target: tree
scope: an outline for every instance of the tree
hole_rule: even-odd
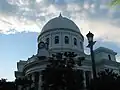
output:
[[[53,56],[49,59],[49,63],[46,68],[46,69],[42,71],[42,78],[43,84],[42,86],[43,90],[81,90],[79,89],[83,88],[83,81],[82,72],[79,70],[74,70],[73,68],[75,64],[74,57],[78,56],[72,52],[65,52],[67,53],[61,54],[63,53],[58,53],[55,55],[51,55]],[[63,58],[63,54],[64,55],[67,58]]]
[[[31,85],[33,82],[32,80],[28,80],[28,79],[24,77],[25,78],[19,78],[15,79],[15,84],[17,88],[19,85],[22,86],[22,89],[26,87]]]
[[[89,90],[107,90],[105,89],[110,90],[120,90],[120,85],[119,87],[120,83],[120,76],[117,74],[112,71],[114,70],[105,69],[105,71],[102,71],[98,73],[98,77],[94,80],[91,80],[90,87],[89,85]]]
[[[13,82],[7,82],[7,79],[5,79],[1,78],[0,83],[0,90],[16,90],[15,85],[15,83]]]
[[[112,0],[111,5],[116,6],[116,5],[120,5],[120,0]]]

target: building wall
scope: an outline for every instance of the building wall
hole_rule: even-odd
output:
[[[25,64],[26,64],[27,61],[23,61],[19,60],[21,61],[17,62],[17,68],[19,72],[22,72]]]
[[[46,39],[49,38],[49,45],[48,50],[50,55],[54,53],[61,52],[74,52],[80,56],[84,56],[85,58],[86,59],[82,62],[82,66],[78,66],[74,68],[78,69],[82,70],[84,74],[84,78],[86,78],[91,79],[88,77],[92,77],[92,67],[91,56],[84,53],[83,42],[84,44],[84,39],[81,33],[76,30],[74,30],[68,29],[70,30],[64,29],[57,29],[49,30],[49,29],[46,31],[44,31],[39,35],[38,40],[38,45],[41,41],[46,42]],[[40,76],[41,71],[45,69],[47,63],[42,64],[46,60],[40,60],[36,58],[34,58],[38,56],[42,56],[46,55],[46,53],[45,49],[41,49],[40,51],[38,48],[38,52],[36,56],[34,57],[28,58],[28,60],[24,62],[20,61],[17,65],[18,71],[23,72],[23,68],[25,69],[24,72],[25,76],[29,76],[30,74],[30,77],[34,82],[36,77],[35,74],[35,72],[39,73],[39,80],[38,82],[40,86],[41,84],[41,79],[40,81],[41,74]],[[105,48],[102,52],[99,48],[99,50],[96,50],[94,54],[95,54],[95,62],[97,62],[96,64],[96,68],[97,72],[101,70],[108,69],[106,68],[113,69],[114,69],[115,72],[118,72],[119,70],[117,66],[107,65],[104,64],[104,62],[100,65],[97,64],[104,60],[108,60],[109,62],[109,56],[107,55],[110,55],[112,61],[116,61],[115,55],[113,51],[111,50],[106,49],[107,52],[105,52]],[[59,36],[59,43],[57,44],[55,44],[55,36]],[[68,36],[69,40],[69,44],[65,44],[65,36]],[[74,45],[74,38],[78,39],[77,40],[77,45]],[[85,84],[86,83],[88,82],[84,80]],[[38,86],[39,90],[41,90],[40,87],[39,88]],[[66,28],[67,23],[66,25],[64,25]],[[58,26],[60,25],[58,24],[57,24]],[[71,26],[70,26],[71,28],[73,27]],[[55,26],[55,23],[54,24]],[[109,51],[111,52],[108,52]],[[35,63],[36,62],[38,63]],[[25,65],[26,64],[28,65]],[[32,88],[32,85],[31,86]]]
[[[48,37],[49,39],[49,51],[52,53],[53,52],[57,53],[55,52],[61,52],[64,51],[62,52],[67,51],[76,52],[77,53],[84,52],[83,43],[83,38],[80,33],[75,32],[71,31],[66,31],[68,30],[64,31],[66,30],[56,30],[52,31],[46,32],[39,37],[38,43],[42,42],[41,41],[45,42]],[[69,44],[65,44],[65,40],[64,40],[66,35],[67,36],[69,37]],[[55,36],[59,36],[59,43],[57,44],[55,44]],[[77,45],[74,45],[74,38],[78,39],[77,40]]]
[[[102,60],[109,60],[116,61],[115,55],[110,53],[102,52],[98,52],[100,53],[95,53],[95,59],[97,63],[98,61],[98,63]]]

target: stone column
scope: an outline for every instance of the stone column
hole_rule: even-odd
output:
[[[35,76],[33,72],[31,75],[31,79],[33,82],[31,86],[31,88],[34,88],[35,86]]]
[[[34,79],[35,83],[35,90],[38,90],[39,82],[39,72],[35,72],[34,74],[35,80]]]
[[[41,85],[42,87],[42,83],[41,76],[42,76],[39,72],[39,79],[38,86],[38,90],[42,90]]]
[[[90,83],[91,77],[91,72],[90,71],[86,71],[85,73],[86,79],[86,85],[87,89]]]
[[[86,88],[86,80],[85,71],[83,71],[83,75],[84,79],[83,84],[84,82],[84,88]]]
[[[32,80],[31,75],[30,73],[27,77],[28,80]],[[31,88],[31,83],[27,88],[26,90],[30,90]]]

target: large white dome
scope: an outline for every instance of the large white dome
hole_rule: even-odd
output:
[[[38,37],[38,43],[42,42],[40,41],[47,42],[48,44],[48,50],[50,55],[55,54],[53,53],[64,52],[75,52],[76,54],[80,54],[82,52],[83,54],[84,50],[83,46],[84,38],[76,24],[71,20],[67,18],[61,16],[61,13],[59,17],[56,17],[47,22],[45,26],[43,28],[39,36]]]
[[[70,29],[77,32],[81,32],[80,31],[76,24],[71,20],[65,17],[62,17],[61,13],[60,16],[52,19],[46,23],[44,27],[43,27],[41,32],[45,32],[49,30],[58,29],[60,28],[63,29],[61,28],[66,29]]]

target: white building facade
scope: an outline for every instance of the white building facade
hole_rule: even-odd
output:
[[[31,86],[32,87],[37,89],[35,90],[41,90],[41,71],[44,70],[48,62],[48,57],[49,57],[53,54],[58,53],[71,52],[75,52],[78,56],[76,57],[85,57],[85,59],[82,63],[82,66],[76,66],[76,68],[82,70],[83,72],[83,76],[85,80],[84,82],[86,86],[87,81],[86,78],[89,79],[92,77],[92,64],[90,55],[86,55],[84,52],[84,48],[83,44],[84,42],[84,38],[76,24],[71,20],[65,17],[64,17],[60,14],[59,16],[52,19],[46,23],[38,37],[38,50],[37,54],[32,56],[32,57],[25,61],[21,61],[21,59],[17,64],[18,71],[15,71],[15,77],[18,78],[24,77],[24,76],[36,82],[36,84]],[[95,50],[94,51],[96,66],[96,68],[97,72],[98,72],[105,69],[113,69],[114,72],[119,73],[119,65],[120,65],[117,61],[116,63],[116,59],[115,55],[118,54],[112,50],[109,49],[104,47],[100,47]],[[77,61],[77,58],[76,59]]]

